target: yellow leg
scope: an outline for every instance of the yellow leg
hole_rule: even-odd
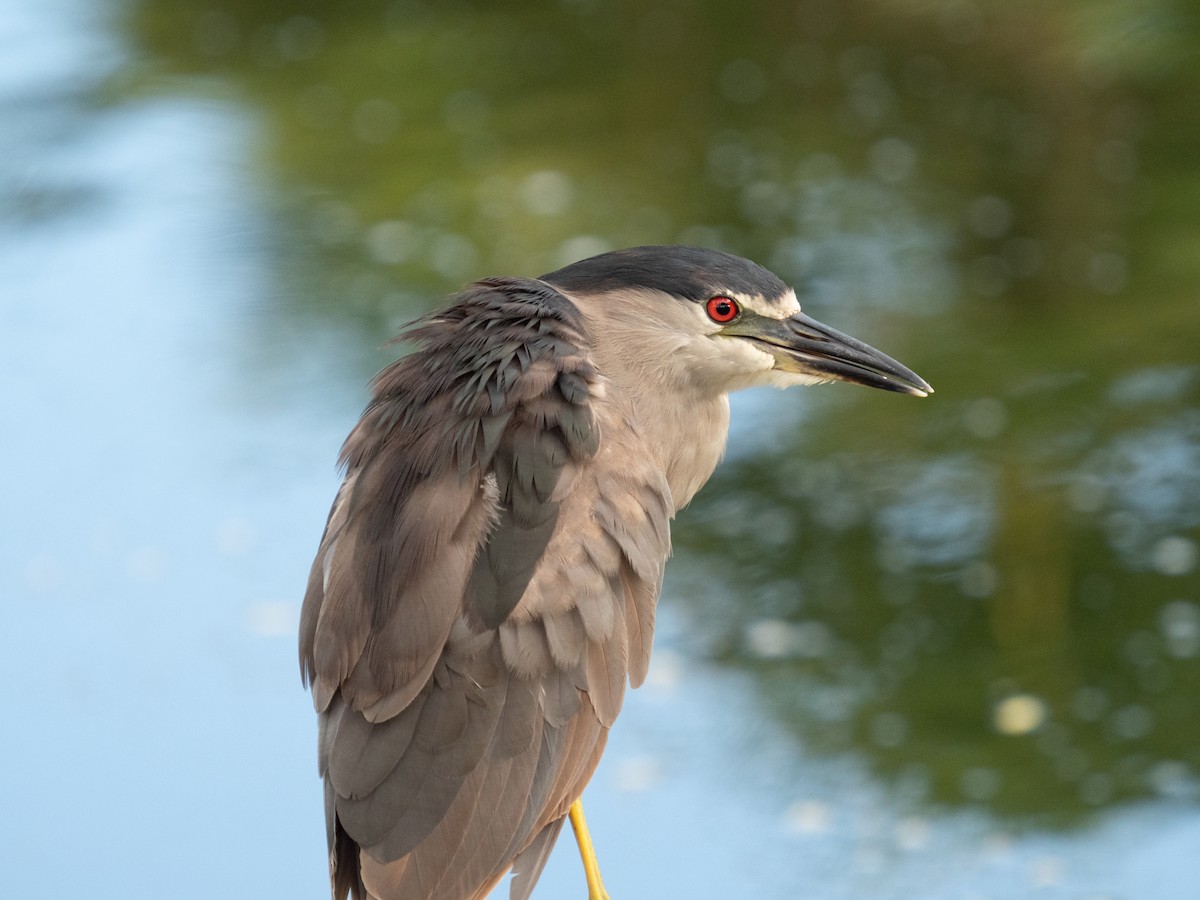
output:
[[[577,841],[585,872],[588,888],[588,900],[611,900],[603,885],[594,848],[584,815],[581,799],[576,799],[569,808],[569,817]]]

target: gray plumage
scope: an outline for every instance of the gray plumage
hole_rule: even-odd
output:
[[[417,351],[386,368],[373,382],[373,398],[340,454],[346,472],[312,568],[301,618],[300,658],[320,718],[319,765],[325,785],[333,896],[390,900],[467,900],[483,897],[511,867],[515,900],[529,897],[568,811],[595,769],[627,684],[639,685],[648,671],[656,603],[670,546],[669,521],[711,474],[723,450],[728,418],[727,391],[750,384],[883,379],[894,389],[923,395],[929,386],[881,353],[856,377],[846,376],[844,359],[831,352],[840,370],[787,356],[785,342],[744,332],[759,318],[769,330],[803,320],[789,288],[760,266],[716,251],[662,247],[609,253],[537,279],[493,278],[476,283],[407,332]],[[719,294],[741,303],[740,332],[711,321],[703,302]]]

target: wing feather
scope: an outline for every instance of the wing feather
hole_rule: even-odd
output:
[[[546,825],[530,845],[517,856],[513,865],[514,876],[510,888],[510,900],[529,900],[533,889],[537,882],[565,822],[565,817],[560,817]]]

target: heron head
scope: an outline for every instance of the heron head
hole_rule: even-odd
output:
[[[722,391],[763,384],[782,387],[838,380],[922,397],[934,392],[928,383],[895,359],[850,336],[830,328],[802,312],[794,290],[768,270],[748,260],[721,251],[683,246],[646,246],[614,251],[583,260],[543,276],[543,280],[572,295],[583,311],[614,342],[613,353],[640,377],[653,383],[659,374]]]

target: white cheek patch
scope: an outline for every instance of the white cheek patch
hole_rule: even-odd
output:
[[[793,289],[780,297],[768,300],[757,296],[748,296],[738,295],[734,297],[744,309],[763,317],[781,320],[788,318],[800,312],[801,308]]]
[[[752,342],[739,339],[722,340],[718,345],[722,353],[731,363],[730,368],[737,371],[750,372],[765,372],[773,369],[775,365],[775,358],[773,354]]]
[[[787,318],[800,313],[801,307],[794,291],[790,289],[785,296],[780,299],[776,308],[780,310],[779,318]]]
[[[830,383],[835,379],[819,377],[814,375],[784,371],[779,369],[773,369],[763,374],[759,383],[782,389],[794,386],[805,386]]]

